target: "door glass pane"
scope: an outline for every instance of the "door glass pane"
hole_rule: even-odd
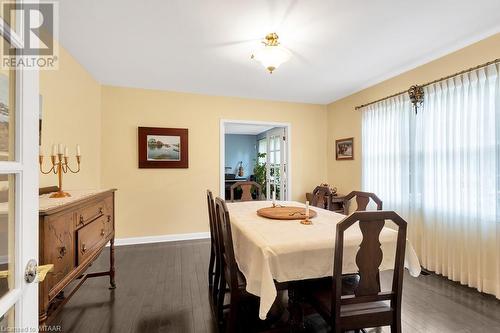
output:
[[[276,194],[277,199],[279,200],[283,200],[283,198],[281,196],[281,188],[279,184],[277,184],[279,183],[275,184]]]
[[[2,317],[0,314],[0,332],[14,332],[15,324],[14,307],[13,305]]]
[[[267,154],[267,141],[266,139],[262,139],[258,141],[258,153],[260,154]],[[263,156],[258,158],[258,162],[263,165],[266,161],[266,156],[264,155]]]
[[[14,282],[15,282],[14,276],[15,260],[14,262],[15,252],[14,242],[15,234],[14,204],[15,176],[13,175],[0,175],[0,298],[10,290],[15,288]]]
[[[16,107],[15,103],[16,91],[16,74],[15,70],[0,69],[0,161],[11,161],[15,160],[15,121]]]

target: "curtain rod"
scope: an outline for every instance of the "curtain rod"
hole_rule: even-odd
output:
[[[500,58],[494,60],[474,67],[461,71],[457,73],[440,78],[430,82],[425,83],[421,85],[418,86],[420,87],[425,87],[439,82],[444,81],[449,79],[469,72],[486,67],[492,64],[499,63],[500,63]],[[355,111],[365,107],[397,96],[405,93],[409,90],[405,90],[382,98],[365,104],[361,105],[355,107]]]

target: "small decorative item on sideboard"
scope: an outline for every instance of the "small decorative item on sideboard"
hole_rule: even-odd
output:
[[[43,164],[44,154],[42,149],[40,146],[39,158],[40,172],[43,174],[55,173],[54,174],[58,175],[58,191],[50,195],[50,198],[62,198],[72,196],[68,193],[63,191],[62,186],[62,177],[63,173],[67,173],[69,171],[72,173],[77,173],[80,171],[81,153],[80,147],[78,144],[76,147],[76,153],[77,169],[73,170],[68,164],[69,154],[69,149],[61,144],[57,145],[53,144],[52,149],[51,159],[52,167],[47,171],[43,171]]]
[[[238,173],[238,177],[243,177],[244,175],[244,170],[243,166],[242,161],[239,162]]]

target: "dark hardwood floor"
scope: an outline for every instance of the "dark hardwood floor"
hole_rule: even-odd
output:
[[[182,242],[116,247],[116,272],[117,290],[108,290],[109,283],[106,277],[88,280],[57,316],[52,324],[61,325],[64,332],[92,333],[105,332],[187,332],[215,332],[211,317],[207,287],[207,267],[209,251],[209,241],[190,241]],[[463,333],[482,332],[500,332],[500,302],[491,296],[484,295],[438,276],[430,275],[415,278],[405,275],[403,303],[403,332],[459,332]],[[326,324],[316,315],[307,318],[308,327],[314,327],[316,332],[326,331]],[[108,263],[107,248],[89,270],[100,270],[106,268]],[[369,330],[369,332],[390,332],[385,328]]]

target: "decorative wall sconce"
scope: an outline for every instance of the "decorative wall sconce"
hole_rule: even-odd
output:
[[[422,106],[424,101],[424,91],[422,86],[414,85],[409,88],[408,92],[410,99],[410,100],[413,105],[416,115],[418,112],[418,108]]]

